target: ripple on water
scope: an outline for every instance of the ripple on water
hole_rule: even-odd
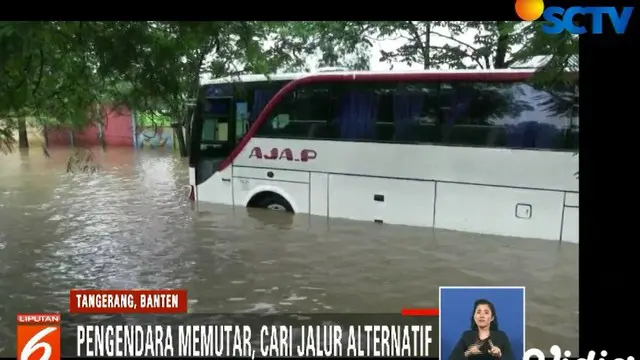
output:
[[[245,312],[252,312],[268,314],[274,314],[278,312],[277,307],[275,304],[265,303],[254,303],[256,304],[251,304],[251,307],[245,310]]]
[[[321,291],[325,289],[323,288],[317,287],[303,286],[302,286],[298,288],[301,288],[299,289],[306,290]]]

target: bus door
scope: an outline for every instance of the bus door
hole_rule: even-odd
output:
[[[191,149],[190,166],[195,167],[196,185],[200,184],[213,175],[217,170],[219,165],[231,152],[235,148],[237,138],[236,133],[235,102],[233,97],[229,96],[214,96],[212,97],[201,97],[198,102],[193,120],[193,129],[191,143]]]

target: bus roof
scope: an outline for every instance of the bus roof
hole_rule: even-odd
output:
[[[292,73],[270,74],[272,75],[256,74],[232,76],[219,78],[201,82],[201,86],[224,83],[236,83],[274,81],[289,81],[300,78],[317,75],[346,75],[353,74],[354,78],[360,75],[393,74],[395,75],[418,74],[480,74],[489,74],[530,73],[532,74],[537,70],[533,69],[500,69],[496,70],[493,69],[489,70],[423,70],[401,71],[333,71],[311,72]]]

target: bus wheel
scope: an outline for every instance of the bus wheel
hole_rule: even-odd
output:
[[[256,195],[249,203],[248,207],[255,207],[284,212],[293,212],[292,208],[288,201],[281,196],[275,193],[271,192],[267,192]]]

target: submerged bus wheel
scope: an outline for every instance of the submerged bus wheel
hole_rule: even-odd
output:
[[[288,201],[278,194],[273,192],[264,192],[257,194],[251,199],[247,205],[248,207],[261,208],[277,211],[288,212],[293,212],[292,206],[290,205]]]

